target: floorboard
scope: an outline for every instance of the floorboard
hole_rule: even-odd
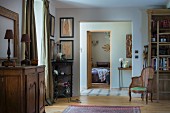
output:
[[[144,100],[143,102],[140,97],[132,97],[132,101],[130,102],[129,103],[129,99],[128,95],[124,96],[120,95],[114,96],[115,95],[105,96],[91,96],[81,95],[83,96],[76,97],[72,97],[72,100],[80,99],[81,103],[73,102],[68,103],[67,99],[65,98],[61,98],[57,99],[53,105],[51,106],[47,106],[45,107],[46,113],[62,113],[62,111],[70,105],[94,105],[111,106],[140,106],[141,112],[142,113],[170,113],[170,100],[160,100],[158,103],[157,100],[153,100],[153,102],[150,102],[150,99],[147,105]],[[120,90],[119,92],[121,92]]]

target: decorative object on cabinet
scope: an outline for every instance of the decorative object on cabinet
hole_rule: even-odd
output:
[[[127,34],[126,37],[126,58],[132,58],[132,35],[131,34]]]
[[[54,37],[55,29],[55,17],[54,16],[50,14],[50,36]]]
[[[17,66],[15,67],[0,67],[0,87],[1,91],[0,96],[0,109],[1,113],[45,113],[45,71],[44,73],[45,66]]]
[[[62,55],[65,55],[64,58],[65,56],[65,59],[69,60],[73,60],[74,54],[74,50],[73,52],[74,49],[73,40],[60,40],[61,47],[61,51]]]
[[[170,30],[170,10],[168,9],[150,9],[146,12],[148,12],[148,35],[149,39],[148,52],[148,65],[154,67],[155,71],[154,81],[155,87],[153,88],[154,92],[154,96],[153,97],[159,101],[159,99],[170,99],[170,87],[169,89],[170,83],[170,75],[169,77],[170,71]]]
[[[21,65],[28,65],[26,66],[31,65],[31,61],[29,60],[28,51],[28,47],[30,42],[31,42],[30,38],[28,34],[23,34],[21,39],[22,40],[20,41],[25,43],[25,59],[21,61]]]
[[[8,21],[8,19],[12,20],[14,25],[13,26],[14,30],[13,28],[14,38],[14,42],[13,46],[14,44],[13,51],[14,54],[13,57],[18,59],[17,60],[16,62],[19,63],[19,43],[18,45],[19,37],[18,39],[19,35],[19,17],[18,13],[16,13],[12,11],[1,6],[0,7],[0,16],[4,17],[6,21],[6,18]]]
[[[60,20],[60,37],[63,38],[70,38],[74,37],[74,18],[72,17],[61,17]]]
[[[8,39],[8,47],[7,52],[8,58],[7,56],[8,60],[7,60],[2,63],[4,67],[5,66],[7,67],[10,66],[15,66],[15,62],[12,60],[10,60],[11,51],[10,48],[10,39],[13,39],[13,33],[11,29],[7,29],[6,32],[4,39]]]

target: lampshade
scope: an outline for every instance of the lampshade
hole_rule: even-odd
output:
[[[7,29],[6,32],[4,39],[13,39],[13,33],[11,29]]]
[[[119,62],[123,62],[124,60],[124,58],[119,58]]]
[[[31,42],[30,38],[28,34],[23,34],[21,40],[21,42]]]

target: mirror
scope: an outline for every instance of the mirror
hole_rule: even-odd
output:
[[[6,28],[6,25],[8,28],[7,29],[12,29],[13,30],[13,34],[14,34],[14,40],[13,40],[13,44],[10,44],[13,45],[13,47],[12,46],[10,47],[12,51],[10,52],[13,53],[13,55],[11,54],[12,59],[17,59],[17,62],[16,63],[19,61],[19,50],[18,50],[19,49],[19,44],[18,44],[19,43],[19,15],[16,13],[8,9],[4,8],[4,7],[0,6],[0,16],[2,16],[1,20],[5,20],[5,21],[3,21],[3,24],[4,24],[2,29],[3,29],[3,33],[2,36],[0,38],[3,38],[2,40],[5,40],[0,42],[0,43],[6,43],[5,46],[6,46],[6,48],[7,48],[7,41],[4,39],[5,33],[6,32],[6,29],[3,29],[3,28]],[[3,51],[5,51],[5,53],[6,53],[7,49],[5,49],[3,48]],[[0,58],[0,59],[3,59],[3,58]],[[2,48],[0,48],[1,50]],[[12,43],[12,40],[11,40]],[[0,57],[2,57],[0,56]],[[1,28],[0,28],[1,29]],[[2,31],[1,31],[2,32]],[[6,42],[5,42],[6,41]],[[3,45],[3,44],[2,44]],[[7,55],[7,54],[6,54]]]

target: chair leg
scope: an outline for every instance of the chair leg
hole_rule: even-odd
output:
[[[148,104],[148,92],[146,92],[146,104]]]
[[[131,91],[129,89],[129,101],[131,101]]]
[[[144,99],[144,94],[142,92],[141,96],[142,102]]]
[[[150,95],[151,93],[151,102],[153,102],[152,97],[153,93],[151,91]]]

